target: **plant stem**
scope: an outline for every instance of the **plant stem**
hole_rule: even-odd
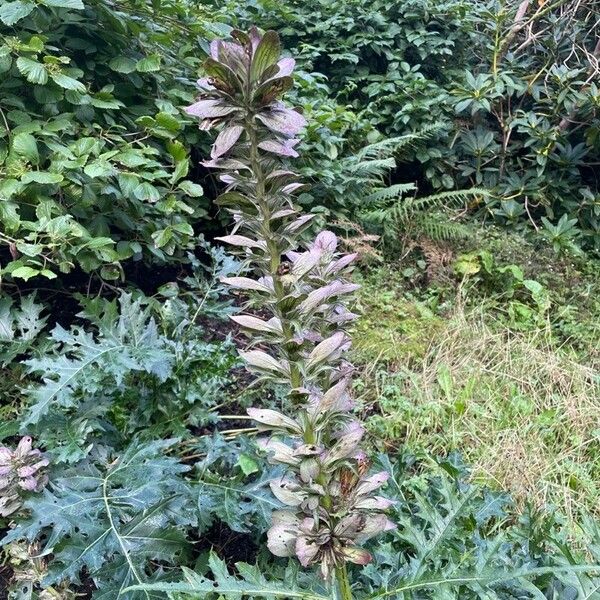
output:
[[[335,576],[338,596],[338,600],[352,600],[353,597],[350,583],[347,571],[346,565],[345,564],[335,569]]]
[[[279,273],[279,269],[281,262],[281,250],[273,234],[270,224],[270,215],[265,194],[265,177],[260,160],[258,146],[258,141],[251,113],[247,114],[246,121],[246,130],[248,137],[249,145],[250,165],[256,180],[256,198],[258,203],[263,225],[263,235],[267,242],[267,251],[269,255],[269,273],[272,278],[276,297],[275,314],[280,320],[283,327],[285,339],[283,346],[290,365],[290,389],[301,387],[302,383],[302,378],[300,370],[292,354],[288,349],[293,337],[293,331],[285,314],[281,307],[285,294]]]

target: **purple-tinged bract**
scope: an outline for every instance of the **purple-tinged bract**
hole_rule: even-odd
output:
[[[201,129],[220,128],[206,166],[227,170],[220,179],[228,186],[216,202],[233,216],[233,233],[220,238],[244,258],[248,276],[227,278],[222,280],[247,298],[246,309],[260,312],[232,317],[248,337],[248,347],[241,353],[248,370],[264,381],[288,387],[288,401],[281,411],[253,408],[248,411],[260,430],[269,435],[260,442],[270,462],[286,466],[286,476],[271,482],[272,492],[285,508],[274,513],[272,526],[268,533],[268,547],[275,556],[295,556],[304,567],[318,564],[325,579],[347,562],[366,565],[372,558],[360,545],[373,536],[395,527],[383,513],[392,503],[374,492],[387,482],[387,474],[368,475],[368,461],[360,446],[365,427],[352,416],[351,377],[354,368],[344,359],[351,341],[343,326],[356,317],[346,306],[357,286],[348,280],[355,255],[341,255],[336,234],[322,230],[311,243],[300,245],[299,240],[312,223],[312,215],[302,215],[292,196],[302,185],[286,162],[297,155],[298,137],[307,122],[302,113],[282,103],[282,95],[293,86],[294,59],[282,57],[278,35],[272,31],[262,34],[254,27],[249,32],[233,31],[231,41],[217,40],[211,44],[211,57],[205,62],[206,77],[199,81],[200,98],[186,112],[199,118]]]

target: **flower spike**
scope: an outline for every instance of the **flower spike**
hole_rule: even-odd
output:
[[[200,119],[201,129],[219,128],[207,166],[226,170],[220,179],[228,186],[216,202],[232,214],[235,225],[232,234],[218,238],[243,257],[249,276],[224,278],[225,283],[247,295],[246,310],[260,309],[260,314],[245,314],[232,317],[248,338],[248,347],[241,353],[248,370],[263,380],[287,386],[290,400],[284,412],[255,408],[247,410],[262,432],[270,434],[260,442],[271,463],[286,465],[286,476],[271,482],[272,492],[286,508],[274,512],[267,545],[275,556],[295,556],[304,567],[319,565],[324,579],[344,568],[347,562],[365,566],[372,558],[360,545],[373,536],[395,527],[383,513],[392,502],[374,493],[386,482],[387,474],[368,475],[368,462],[360,446],[365,429],[352,415],[351,383],[352,367],[344,358],[351,341],[343,326],[355,317],[345,306],[357,286],[348,280],[355,255],[341,255],[336,234],[322,230],[312,242],[300,247],[299,237],[311,224],[312,215],[302,215],[292,196],[302,186],[286,162],[297,155],[298,135],[308,123],[300,111],[287,107],[280,99],[293,84],[294,59],[281,57],[279,37],[273,30],[262,34],[254,27],[249,32],[233,31],[231,41],[217,40],[211,44],[211,56],[203,65],[207,76],[199,81],[200,98],[186,112]]]

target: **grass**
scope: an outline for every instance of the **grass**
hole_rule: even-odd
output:
[[[549,320],[516,330],[503,319],[504,304],[493,298],[477,298],[468,306],[460,296],[441,301],[434,287],[411,293],[398,267],[388,266],[372,273],[365,279],[361,299],[363,314],[355,333],[355,359],[363,373],[356,388],[374,441],[384,450],[405,445],[416,453],[444,454],[457,449],[472,466],[472,478],[511,492],[518,504],[555,505],[573,521],[582,511],[598,512],[600,493],[600,361],[591,335],[585,353],[579,344],[564,343]]]

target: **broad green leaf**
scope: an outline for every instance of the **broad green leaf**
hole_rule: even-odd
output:
[[[237,464],[245,475],[248,476],[253,474],[259,472],[260,468],[257,462],[251,457],[245,454],[241,454],[238,458]]]
[[[21,178],[22,183],[29,183],[33,182],[41,184],[54,184],[62,182],[64,178],[62,174],[56,173],[52,173],[40,171],[32,171],[25,173]]]
[[[136,175],[129,173],[119,173],[118,178],[119,185],[122,191],[125,196],[130,197],[134,195],[134,191],[140,183],[139,179]]]
[[[51,73],[50,75],[54,82],[58,85],[64,89],[74,91],[80,93],[84,93],[86,90],[85,85],[76,79],[67,75],[63,73]]]
[[[161,64],[161,58],[159,54],[154,54],[140,60],[136,64],[136,70],[143,73],[150,72],[155,72],[160,70]]]
[[[37,276],[40,272],[38,269],[34,269],[30,267],[26,266],[22,266],[17,268],[11,272],[12,277],[15,278],[23,279],[27,281],[33,277]]]
[[[156,187],[151,184],[147,182],[143,182],[136,187],[134,191],[134,195],[140,200],[152,202],[157,202],[160,198],[160,192]]]
[[[12,142],[12,150],[18,155],[26,159],[33,164],[37,164],[39,160],[39,154],[36,139],[29,133],[20,133],[15,135]]]
[[[83,10],[85,6],[82,0],[42,0],[45,5],[58,8],[65,8]]]
[[[181,128],[181,123],[177,118],[170,114],[163,112],[159,112],[155,117],[157,125],[166,129],[173,132],[179,131]]]
[[[35,7],[35,3],[24,0],[16,0],[12,2],[4,2],[0,7],[0,18],[4,23],[4,24],[9,26],[13,25],[23,18],[29,15]]]
[[[178,188],[185,192],[188,196],[195,197],[199,197],[203,196],[204,192],[202,186],[198,184],[192,182],[188,180],[178,183]]]
[[[107,161],[102,159],[98,159],[88,164],[84,169],[85,174],[92,178],[105,177],[109,177],[115,174],[116,172],[114,165]]]
[[[174,230],[185,235],[193,236],[194,232],[193,228],[191,224],[186,222],[179,222],[181,223],[176,223],[172,225],[173,230]]]
[[[175,141],[167,143],[167,149],[169,153],[173,158],[175,162],[179,162],[185,160],[187,157],[187,151],[185,146],[179,141],[175,140]]]
[[[11,55],[9,54],[0,54],[0,74],[5,73],[10,70],[13,61]]]
[[[173,231],[171,227],[167,227],[167,228],[157,231],[152,234],[152,238],[154,241],[157,248],[161,248],[171,241],[173,235]]]
[[[19,70],[22,74],[26,76],[27,80],[32,83],[43,85],[48,81],[48,73],[44,65],[36,61],[26,57],[19,57],[16,63]]]
[[[20,218],[17,204],[4,199],[0,198],[0,222],[7,231],[15,230],[20,225]]]
[[[136,69],[136,61],[128,57],[123,56],[119,56],[114,58],[109,62],[109,66],[113,71],[126,74],[134,72]]]
[[[41,254],[44,248],[43,244],[35,244],[27,243],[20,240],[16,242],[16,248],[23,254],[30,257],[34,257]]]
[[[481,263],[478,255],[471,253],[473,254],[466,254],[461,256],[454,262],[453,267],[456,273],[466,276],[471,275],[478,273],[481,269]]]

